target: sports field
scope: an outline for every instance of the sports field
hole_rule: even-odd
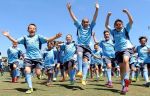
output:
[[[0,96],[120,96],[120,90],[121,86],[119,82],[119,78],[114,77],[113,79],[114,83],[114,88],[109,88],[103,87],[106,81],[105,77],[104,79],[99,81],[99,82],[92,80],[89,79],[88,82],[89,83],[85,86],[82,85],[79,81],[78,79],[75,85],[70,85],[69,81],[63,82],[58,82],[60,81],[54,82],[53,81],[53,86],[49,87],[46,86],[42,83],[47,80],[46,79],[44,76],[43,79],[39,80],[35,77],[31,79],[33,79],[33,83],[34,91],[32,94],[25,94],[26,89],[28,88],[26,83],[24,83],[24,79],[20,79],[19,82],[20,83],[10,83],[10,78],[8,73],[5,73],[4,76],[0,76]],[[150,88],[147,88],[142,85],[144,82],[141,78],[140,81],[136,82],[133,82],[129,88],[129,92],[125,95],[128,96],[150,96]],[[58,79],[60,79],[59,77]]]

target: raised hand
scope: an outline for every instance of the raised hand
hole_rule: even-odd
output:
[[[71,4],[69,3],[67,3],[67,7],[69,11],[71,8]]]
[[[124,13],[128,13],[128,10],[127,9],[123,9],[123,11]]]
[[[98,8],[99,10],[99,4],[97,2],[95,6],[97,10]]]
[[[7,37],[9,36],[9,32],[5,31],[3,31],[2,34]]]
[[[60,38],[62,35],[62,33],[58,33],[57,35],[56,33],[56,38]]]
[[[108,16],[111,16],[113,14],[110,12],[108,12]]]

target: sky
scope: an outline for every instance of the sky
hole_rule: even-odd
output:
[[[5,31],[7,31],[16,39],[24,35],[28,35],[27,28],[28,24],[33,23],[37,24],[37,34],[40,34],[46,37],[50,37],[55,35],[56,33],[60,32],[64,35],[58,40],[62,40],[65,41],[65,37],[68,33],[73,35],[73,40],[77,41],[76,40],[76,27],[75,27],[66,7],[67,2],[70,2],[72,6],[72,9],[79,21],[80,21],[85,17],[89,18],[90,22],[92,20],[94,12],[95,12],[95,3],[98,1],[100,6],[99,11],[98,17],[96,23],[96,25],[93,30],[96,34],[96,36],[99,41],[103,39],[103,32],[105,29],[105,25],[104,27],[106,17],[108,12],[112,12],[112,16],[110,18],[110,26],[113,27],[113,24],[115,20],[119,18],[119,19],[123,20],[124,24],[128,23],[128,18],[126,14],[121,11],[124,9],[128,9],[132,16],[134,21],[130,35],[131,40],[134,45],[139,45],[138,38],[141,36],[147,36],[149,40],[150,38],[150,27],[148,30],[148,26],[150,26],[150,0],[4,0],[0,0],[0,32]],[[7,50],[12,44],[9,40],[0,33],[0,50],[2,54],[2,56],[7,56]],[[24,50],[23,44],[18,46],[19,47]],[[46,46],[44,44],[43,48]],[[148,44],[150,44],[149,42],[148,40]]]

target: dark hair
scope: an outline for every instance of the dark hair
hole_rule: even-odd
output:
[[[71,34],[67,34],[66,37],[69,36],[71,36],[72,39],[72,35]]]
[[[141,36],[140,38],[139,36],[139,41],[142,41],[140,40],[145,39],[147,43],[147,39],[148,40],[146,36]]]
[[[110,33],[108,30],[104,30],[103,34],[108,33]]]
[[[34,28],[37,28],[35,24],[33,23],[29,24],[28,26],[28,30],[29,30],[29,26],[32,25],[36,27]]]
[[[117,22],[121,22],[123,25],[123,21],[120,19],[116,19],[114,23],[114,27],[115,26]]]

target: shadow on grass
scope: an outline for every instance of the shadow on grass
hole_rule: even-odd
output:
[[[65,84],[55,84],[53,85],[58,85],[66,88],[67,89],[78,90],[79,89],[80,90],[84,90],[82,87],[78,86],[71,85]]]
[[[14,89],[20,92],[25,92],[29,89],[23,88],[16,88]],[[36,91],[40,89],[33,88],[33,91]]]
[[[109,91],[115,93],[120,93],[120,90],[115,89],[103,88],[92,88],[93,89],[98,90]],[[92,89],[90,88],[88,88],[88,89]]]

